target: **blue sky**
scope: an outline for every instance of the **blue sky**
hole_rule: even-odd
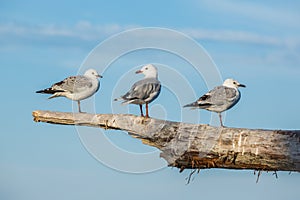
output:
[[[280,172],[278,180],[270,173],[263,173],[257,185],[252,171],[218,170],[205,170],[196,175],[194,181],[186,187],[185,180],[190,171],[186,171],[180,174],[177,169],[165,168],[149,173],[131,174],[113,169],[98,161],[82,142],[84,135],[89,135],[96,140],[104,136],[118,147],[126,151],[140,153],[154,152],[160,154],[155,149],[144,145],[122,132],[85,129],[80,133],[73,127],[38,124],[32,121],[31,112],[38,109],[66,111],[72,111],[72,102],[62,98],[49,101],[46,96],[34,94],[34,92],[66,77],[77,73],[90,53],[97,45],[113,35],[132,28],[159,27],[171,29],[184,33],[199,43],[210,56],[223,79],[233,77],[248,86],[242,90],[242,100],[226,114],[226,125],[236,127],[279,129],[300,129],[299,118],[300,106],[298,106],[300,95],[298,87],[300,83],[300,1],[292,1],[162,1],[54,1],[44,2],[31,0],[27,1],[0,1],[0,61],[2,72],[0,88],[2,92],[2,122],[0,134],[0,199],[23,199],[111,199],[122,198],[127,199],[204,198],[217,199],[227,197],[231,199],[281,199],[296,199],[300,174]],[[133,73],[136,68],[145,62],[154,62],[158,64],[162,81],[166,76],[168,69],[183,75],[183,80],[194,90],[182,98],[188,103],[203,94],[209,89],[204,77],[194,73],[187,63],[175,56],[161,51],[149,50],[132,52],[119,58],[105,71],[98,71],[104,75],[101,90],[92,98],[97,113],[120,112],[138,114],[136,106],[122,107],[110,100],[128,88],[127,84],[116,86],[116,82],[123,79],[129,84],[141,78]],[[152,116],[177,121],[209,123],[212,115],[206,111],[196,111],[182,110],[178,100],[179,95],[165,86],[160,96],[152,105]],[[158,157],[137,164],[144,167],[162,160]],[[88,100],[83,102],[83,108],[90,110]],[[109,155],[104,148],[103,155]],[[111,94],[112,87],[115,93]]]

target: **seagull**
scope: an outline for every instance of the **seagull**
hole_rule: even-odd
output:
[[[99,82],[98,78],[102,78],[102,76],[98,74],[96,70],[94,69],[89,69],[82,75],[72,76],[68,77],[61,81],[54,84],[50,87],[42,90],[36,91],[36,93],[53,94],[47,99],[51,99],[57,97],[65,97],[74,101],[77,101],[78,105],[78,109],[81,114],[80,101],[90,97],[97,92],[100,86],[100,82]]]
[[[133,84],[130,90],[124,95],[114,101],[123,100],[123,104],[138,104],[140,108],[141,116],[144,117],[142,106],[144,104],[146,104],[146,118],[149,118],[148,105],[150,103],[157,98],[161,90],[161,85],[159,80],[158,79],[158,74],[157,69],[154,65],[150,64],[143,66],[140,70],[136,71],[136,75],[140,73],[144,74],[144,79],[140,80]]]
[[[237,81],[232,79],[226,79],[223,84],[222,86],[218,86],[213,89],[199,98],[197,101],[190,104],[185,105],[184,107],[190,107],[195,108],[204,109],[218,113],[220,121],[221,126],[224,127],[223,125],[221,113],[231,108],[240,100],[240,95],[241,97],[240,90],[239,92],[238,87],[246,87],[245,85],[241,84]]]

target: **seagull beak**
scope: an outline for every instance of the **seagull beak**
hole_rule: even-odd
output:
[[[139,70],[135,72],[136,74],[143,73],[141,72],[143,71]]]
[[[245,89],[246,85],[242,84],[238,84],[238,87],[244,87]]]
[[[100,78],[104,78],[103,77],[102,75],[96,75],[96,77]]]

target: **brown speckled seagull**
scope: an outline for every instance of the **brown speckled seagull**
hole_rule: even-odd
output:
[[[72,100],[77,101],[78,105],[78,109],[80,113],[81,112],[80,103],[80,101],[90,97],[97,92],[100,86],[100,83],[98,78],[102,78],[102,76],[98,74],[96,70],[94,69],[89,69],[83,75],[71,76],[61,81],[54,84],[49,88],[42,90],[36,91],[36,93],[39,93],[52,94],[49,98],[49,99],[57,97],[65,97]]]

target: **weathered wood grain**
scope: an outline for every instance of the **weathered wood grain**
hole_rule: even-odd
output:
[[[77,113],[67,113],[47,111],[33,111],[34,121],[39,122],[68,125],[74,125],[98,127],[106,129],[114,129],[126,131],[132,136],[142,140],[144,144],[153,146],[161,150],[161,155],[171,166],[179,168],[183,170],[188,168],[192,169],[215,168],[240,169],[249,169],[271,171],[300,171],[300,130],[273,130],[251,129],[220,127],[214,127],[207,125],[192,124],[168,121],[153,118],[145,119],[146,118],[125,114],[99,114]]]

